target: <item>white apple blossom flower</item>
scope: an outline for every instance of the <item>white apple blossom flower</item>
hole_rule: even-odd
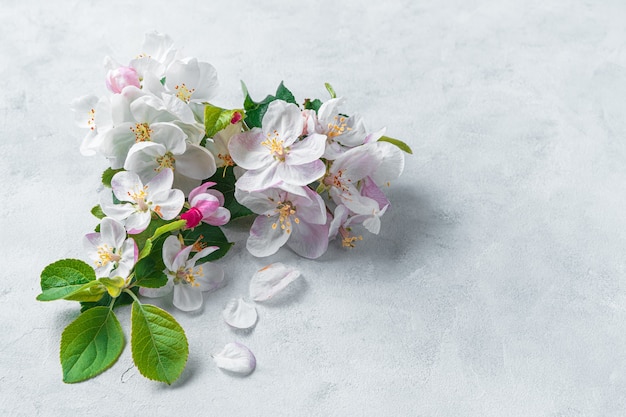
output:
[[[182,311],[191,311],[196,310],[202,306],[203,300],[202,292],[213,291],[223,286],[224,272],[220,266],[211,263],[207,263],[197,266],[197,261],[218,249],[217,246],[206,247],[190,257],[191,253],[194,248],[193,245],[184,247],[176,236],[172,235],[167,237],[163,245],[163,260],[166,267],[164,271],[168,278],[168,283],[163,287],[153,289],[149,288],[140,288],[140,294],[149,297],[158,297],[168,294],[173,290],[173,305]]]
[[[276,186],[284,182],[296,186],[305,186],[320,178],[325,172],[325,164],[319,159],[324,152],[325,136],[315,133],[300,139],[303,128],[303,119],[300,111],[296,105],[281,100],[277,100],[270,103],[262,121],[262,128],[257,128],[233,136],[229,143],[229,150],[234,163],[247,170],[237,181],[237,188],[246,191],[255,191]]]
[[[104,217],[100,223],[100,233],[91,233],[86,235],[83,241],[89,257],[94,263],[95,272],[98,277],[111,277],[120,276],[127,279],[138,258],[138,249],[135,241],[131,238],[127,238],[127,234],[123,225],[115,219],[108,217]]]
[[[123,223],[130,234],[140,233],[148,227],[153,212],[165,220],[172,220],[179,214],[184,204],[185,198],[182,191],[175,189],[171,189],[173,181],[173,172],[169,169],[164,169],[145,185],[136,173],[128,171],[123,171],[114,175],[111,182],[112,192],[121,203],[114,204],[109,193],[106,193],[101,202],[102,209],[105,214]]]
[[[235,193],[235,199],[258,215],[252,226],[247,243],[247,248],[252,255],[259,257],[269,256],[277,252],[279,248],[286,244],[299,255],[307,258],[316,259],[326,251],[328,244],[328,228],[325,203],[318,194],[307,187],[300,187],[297,193],[277,188],[273,188],[248,193],[236,188]]]

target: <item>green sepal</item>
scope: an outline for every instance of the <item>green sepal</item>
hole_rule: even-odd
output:
[[[107,292],[111,297],[116,298],[119,296],[123,288],[125,287],[126,283],[125,279],[119,276],[112,278],[104,277],[97,280],[105,287]]]
[[[42,301],[52,301],[62,299],[71,301],[88,302],[94,302],[100,300],[107,291],[105,285],[98,281],[91,281],[82,285],[70,285],[63,287],[55,287],[47,289],[37,296],[37,300]]]
[[[103,211],[100,205],[95,205],[91,210],[91,214],[95,216],[95,217],[99,219],[102,219],[107,216],[106,215]]]
[[[310,100],[312,99],[305,99],[303,106],[304,106],[304,109],[309,110],[313,110],[317,113],[319,109],[323,103],[318,99]]]
[[[101,373],[113,365],[119,357],[125,345],[124,335],[119,322],[111,309],[100,306],[91,309],[81,314],[71,323],[65,329],[62,333],[60,351],[60,359],[63,371],[63,381],[67,383],[75,383],[89,379]]]
[[[244,96],[245,124],[250,128],[257,127],[261,127],[263,117],[268,107],[271,102],[279,99],[298,105],[291,91],[286,88],[282,82],[280,83],[274,96],[270,95],[266,96],[261,102],[255,102],[250,96],[247,87],[243,81],[241,83]]]
[[[111,188],[111,182],[114,175],[119,172],[124,171],[124,168],[118,169],[107,168],[103,173],[101,178],[102,180],[102,184],[106,187]]]
[[[114,309],[120,306],[129,305],[134,301],[132,297],[124,290],[120,295],[120,296],[114,299],[106,292],[101,299],[95,302],[81,302],[81,312],[84,312],[90,309],[100,306],[104,306],[109,307],[113,301],[113,309]],[[131,291],[137,296],[139,289],[138,287],[134,287],[129,289]]]
[[[407,144],[400,140],[385,136],[383,136],[377,140],[379,141],[391,143],[403,151],[409,154],[413,153],[411,149]]]
[[[181,233],[185,246],[192,245],[197,242],[201,243],[202,247],[217,246],[219,249],[204,257],[199,259],[197,263],[217,260],[224,256],[232,246],[234,244],[229,241],[219,227],[210,225],[205,223],[200,223],[199,225],[192,229],[185,230]]]
[[[132,305],[131,318],[131,346],[133,361],[142,375],[149,379],[170,384],[178,379],[185,367],[189,352],[187,339],[184,331],[175,319],[167,312],[153,305],[144,305],[135,300]]]
[[[242,109],[237,109],[229,110],[214,106],[210,104],[205,104],[204,114],[205,132],[208,137],[213,138],[215,134],[222,130],[231,124],[231,121],[237,112],[243,116],[244,110]]]
[[[154,242],[162,235],[166,233],[181,229],[186,226],[186,220],[177,220],[163,225],[156,228],[152,236],[146,240],[144,246],[141,251],[139,255],[139,259],[143,259],[151,253]]]
[[[283,81],[281,81],[280,85],[279,85],[275,94],[276,99],[278,99],[297,105],[297,102],[294,96],[290,90],[285,87]]]
[[[329,83],[324,83],[325,87],[329,93],[332,100],[333,99],[337,97],[336,93],[333,88]]]
[[[236,178],[235,179],[234,170],[232,166],[221,168],[219,168],[215,174],[204,182],[209,181],[217,183],[211,189],[219,191],[224,195],[224,207],[230,211],[231,216],[231,220],[249,215],[254,214],[251,210],[242,205],[235,199],[234,195]]]

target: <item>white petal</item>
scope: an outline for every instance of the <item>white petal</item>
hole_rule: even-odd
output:
[[[224,319],[227,324],[233,327],[241,329],[247,329],[255,325],[258,317],[256,309],[253,305],[245,301],[241,298],[237,299],[232,298],[228,303],[222,313]]]
[[[202,306],[203,300],[202,291],[199,290],[189,285],[183,284],[174,285],[173,298],[173,302],[174,306],[183,311],[193,311],[198,309]]]
[[[294,268],[285,266],[283,263],[278,262],[269,265],[261,269],[254,274],[250,283],[250,296],[255,301],[264,301],[271,298],[300,276],[300,272]]]
[[[253,353],[245,346],[239,343],[235,342],[233,343],[228,343],[221,352],[213,356],[213,358],[217,366],[222,369],[239,374],[246,375],[250,374],[256,368],[256,359]]]

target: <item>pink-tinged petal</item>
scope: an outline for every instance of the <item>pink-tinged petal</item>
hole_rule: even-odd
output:
[[[188,196],[189,201],[192,201],[195,197],[197,195],[206,193],[207,189],[217,184],[214,182],[205,182],[191,191]]]
[[[214,158],[208,150],[199,146],[187,143],[185,152],[176,156],[176,169],[179,174],[193,179],[202,180],[211,177],[216,171],[216,167]]]
[[[83,239],[83,246],[89,258],[95,261],[99,259],[98,248],[102,244],[101,233],[90,233],[85,235]]]
[[[198,289],[199,289],[203,292],[212,292],[225,286],[225,282],[224,277],[224,271],[221,266],[206,262],[201,265],[203,273],[202,275],[196,277],[195,282],[199,285]],[[195,268],[197,269],[201,267]]]
[[[309,188],[305,187],[306,197],[290,196],[290,199],[294,204],[296,211],[296,216],[302,221],[314,224],[325,224],[327,220],[326,210],[326,206],[321,196]]]
[[[386,132],[386,128],[383,128],[375,132],[373,132],[367,135],[364,141],[364,143],[373,143],[379,140]]]
[[[325,163],[318,159],[317,160],[301,165],[289,165],[282,163],[277,165],[276,170],[276,176],[281,180],[289,184],[296,185],[305,186],[323,177],[326,171]]]
[[[174,284],[170,278],[167,283],[163,287],[155,288],[149,288],[141,287],[139,290],[140,295],[150,298],[156,298],[164,296],[169,294],[173,290]]]
[[[174,268],[174,263],[176,256],[181,250],[181,244],[177,237],[173,235],[167,237],[163,244],[162,251],[162,258],[164,262],[166,269],[170,271],[175,271],[178,270]]]
[[[282,190],[295,195],[303,197],[307,197],[309,194],[307,193],[307,189],[310,190],[310,188],[306,186],[296,185],[290,184],[283,182],[282,181],[277,187]]]
[[[370,145],[365,145],[350,149],[336,159],[330,169],[331,175],[341,170],[344,177],[349,179],[354,183],[371,174],[379,167],[382,162],[382,154],[378,149],[374,143]]]
[[[389,201],[383,192],[375,183],[370,177],[365,177],[362,182],[361,194],[374,200],[378,203],[379,207],[381,210],[385,207],[390,205]]]
[[[343,205],[338,205],[335,209],[333,218],[330,224],[329,229],[328,237],[330,239],[334,238],[337,234],[340,227],[346,222],[349,212],[349,210]]]
[[[277,139],[283,141],[283,146],[288,147],[292,145],[302,133],[304,123],[300,110],[297,105],[280,100],[275,100],[269,104],[267,110],[262,119],[262,127],[264,134],[273,137],[277,135]]]
[[[278,224],[278,217],[269,217],[262,215],[256,218],[250,230],[250,234],[246,246],[248,250],[253,256],[262,257],[268,256],[277,252],[279,248],[285,244],[289,238],[289,234],[282,230]],[[274,228],[273,224],[277,224]]]
[[[300,271],[292,267],[289,267],[279,262],[275,262],[255,272],[250,282],[249,290],[250,296],[254,301],[264,301],[268,300],[284,289],[292,282],[300,276]]]
[[[257,214],[268,214],[273,213],[276,207],[276,203],[271,201],[270,198],[278,202],[279,195],[278,191],[274,189],[269,189],[262,192],[246,192],[236,187],[235,192],[235,198],[238,202]]]
[[[203,300],[202,292],[199,289],[186,284],[181,284],[177,285],[174,285],[173,302],[174,306],[183,311],[193,311],[198,309],[202,306]]]
[[[176,255],[173,262],[171,271],[175,272],[182,268],[188,268],[188,263],[189,257],[194,246],[186,246],[181,249]]]
[[[336,142],[332,141],[331,142],[327,142],[323,157],[324,158],[331,161],[335,160],[344,153],[347,148],[342,147],[341,145]]]
[[[258,317],[257,311],[253,304],[247,302],[241,298],[236,299],[232,298],[228,303],[222,313],[225,322],[232,327],[240,329],[247,329],[252,327],[256,324]]]
[[[293,227],[292,235],[287,244],[294,252],[303,257],[311,259],[316,259],[326,252],[328,245],[329,226],[326,224],[312,224],[302,221]]]
[[[140,233],[145,230],[148,226],[151,219],[151,215],[149,211],[144,212],[136,212],[130,215],[126,221],[125,226],[129,234],[136,234]]]
[[[174,178],[174,174],[172,170],[168,168],[163,169],[149,181],[146,185],[146,191],[149,196],[153,196],[161,192],[167,191],[171,190]]]
[[[163,220],[172,220],[181,212],[185,199],[184,194],[181,190],[173,189],[174,190],[163,191],[151,197],[154,205],[150,208],[160,216]]]
[[[269,188],[274,187],[281,183],[282,179],[277,175],[278,168],[285,164],[278,164],[277,162],[263,169],[247,171],[244,175],[239,178],[236,183],[236,187],[244,191],[250,192],[263,190]],[[288,175],[287,171],[286,175]]]
[[[120,276],[123,278],[127,278],[131,272],[135,264],[135,253],[136,247],[135,243],[133,239],[128,239],[123,245],[120,250],[121,259],[118,263],[117,268],[108,275],[111,277]]]
[[[256,359],[253,353],[245,346],[239,343],[235,342],[226,345],[221,352],[213,355],[213,359],[218,367],[227,371],[244,376],[253,372],[256,366]]]
[[[324,135],[314,133],[298,142],[294,143],[290,148],[285,160],[286,165],[300,165],[308,163],[320,158],[324,152],[326,144],[326,136]]]
[[[190,258],[188,264],[187,262],[187,266],[192,265],[196,265],[194,264],[200,260],[200,259],[205,257],[218,250],[219,250],[219,246],[211,246],[205,248],[198,252],[191,258]],[[211,264],[205,264],[210,267]]]
[[[265,168],[272,163],[274,159],[268,148],[260,144],[265,140],[265,136],[261,130],[254,127],[251,131],[240,133],[233,136],[228,145],[228,149],[232,159],[237,165],[247,170],[252,170]]]
[[[217,190],[209,189],[204,193],[214,196],[218,201],[220,206],[223,206],[225,201],[224,199],[224,195],[219,191]]]
[[[348,196],[342,196],[341,200],[345,206],[353,212],[357,214],[370,215],[375,212],[379,211],[379,206],[377,201],[368,197],[361,195],[357,193],[353,193]]]
[[[100,226],[101,237],[103,242],[113,248],[120,248],[123,244],[126,239],[126,230],[122,224],[116,220],[110,217],[106,217],[102,219]]]
[[[220,205],[218,200],[213,196],[209,194],[202,194],[191,200],[191,206],[198,208],[202,213],[210,214],[214,212]]]
[[[404,168],[404,154],[399,148],[392,144],[387,142],[377,142],[368,146],[376,146],[380,151],[382,155],[382,162],[371,176],[375,183],[380,186],[396,179],[400,176]]]
[[[230,221],[231,215],[229,210],[223,207],[218,207],[213,214],[203,217],[202,221],[213,226],[221,226],[226,224]]]
[[[355,114],[345,119],[345,130],[340,134],[334,137],[334,140],[345,146],[354,147],[364,144],[367,137],[367,130],[360,115]]]
[[[127,171],[123,171],[115,174],[112,178],[111,183],[111,187],[116,198],[120,201],[130,201],[129,192],[134,192],[143,189],[143,183],[139,177],[135,172]]]

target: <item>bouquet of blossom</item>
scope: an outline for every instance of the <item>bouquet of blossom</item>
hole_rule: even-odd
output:
[[[327,250],[329,242],[338,237],[343,247],[352,247],[363,237],[354,233],[355,226],[378,235],[382,216],[391,205],[381,190],[401,174],[404,164],[404,152],[412,152],[404,142],[384,136],[384,131],[368,132],[360,115],[341,113],[342,100],[327,83],[330,100],[305,99],[301,105],[281,82],[276,92],[259,102],[253,101],[242,82],[245,99],[241,109],[226,109],[210,104],[218,86],[215,67],[181,53],[166,34],[147,34],[141,53],[124,66],[109,58],[105,59],[107,95],[81,97],[72,104],[78,124],[88,130],[80,149],[84,155],[104,155],[110,166],[101,177],[105,188],[91,213],[100,220],[94,232],[85,235],[84,244],[90,263],[75,259],[58,260],[42,270],[40,301],[68,300],[81,302],[81,315],[63,331],[60,356],[65,383],[87,380],[109,368],[118,359],[126,342],[113,308],[131,303],[131,351],[136,366],[145,377],[170,384],[181,375],[188,357],[188,343],[183,329],[166,310],[141,302],[140,298],[172,295],[172,304],[183,312],[201,308],[204,293],[224,286],[224,270],[211,262],[224,256],[232,246],[220,228],[234,218],[256,214],[246,245],[253,256],[271,256],[285,244],[302,257],[318,258]]]

